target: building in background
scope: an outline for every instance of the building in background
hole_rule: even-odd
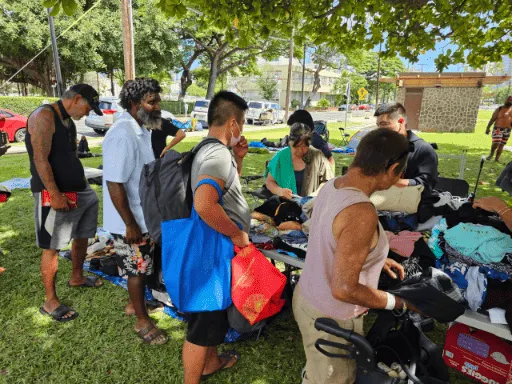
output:
[[[314,64],[306,64],[306,69],[304,77],[304,103],[309,96],[311,99],[310,105],[314,106],[320,99],[324,98],[330,101],[332,106],[335,102],[334,85],[337,79],[341,77],[341,74],[333,71],[326,70],[320,71],[320,87],[315,94],[312,93],[314,82]],[[286,93],[288,73],[288,58],[281,58],[273,62],[259,61],[259,67],[262,73],[261,77],[272,79],[277,82],[277,91],[273,100],[267,100],[278,102],[281,107],[285,108]],[[239,94],[247,100],[264,100],[261,90],[258,84],[258,76],[254,75],[250,76],[230,76],[227,81],[228,89]],[[301,98],[302,82],[302,66],[296,59],[293,63],[290,101],[296,100],[300,102]]]
[[[482,86],[487,85],[495,85],[504,83],[512,77],[508,76],[486,76],[485,72],[420,73],[416,72],[398,73],[397,78],[382,78],[381,82],[396,82],[398,89],[396,101],[404,105],[407,112],[407,125],[409,129],[431,132],[474,132],[482,93]]]

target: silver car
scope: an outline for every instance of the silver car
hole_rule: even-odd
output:
[[[99,107],[104,113],[103,117],[98,115],[92,110],[85,120],[85,125],[93,129],[96,133],[100,134],[104,134],[110,127],[117,118],[121,115],[124,110],[119,104],[119,101],[117,97],[111,96],[113,97],[100,97],[99,102]],[[112,115],[105,112],[110,110],[117,111]]]
[[[105,134],[110,127],[122,114],[125,110],[120,106],[118,97],[112,96],[108,97],[100,97],[99,103],[99,107],[104,113],[103,117],[98,115],[92,110],[85,120],[85,125],[91,128],[98,134]],[[175,119],[174,115],[170,112],[162,110],[162,118],[171,119]],[[105,111],[115,111],[113,114],[105,113]]]

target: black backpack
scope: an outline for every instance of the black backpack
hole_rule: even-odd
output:
[[[165,221],[190,217],[193,201],[193,195],[191,187],[191,170],[194,157],[204,145],[215,143],[223,144],[216,138],[206,138],[190,151],[182,153],[172,150],[168,151],[163,158],[159,158],[145,165],[142,171],[139,186],[139,194],[145,222],[150,235],[157,244],[161,246],[161,223]],[[232,176],[226,184],[224,191],[228,190],[236,175]]]

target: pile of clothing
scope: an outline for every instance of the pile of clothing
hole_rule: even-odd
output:
[[[447,215],[433,229],[428,243],[437,260],[437,264],[443,271],[449,275],[462,291],[468,307],[473,311],[490,312],[500,309],[504,319],[497,323],[507,323],[512,330],[512,283],[510,279],[512,275],[512,238],[508,229],[502,221],[488,212],[473,208],[465,203],[459,210]],[[490,322],[494,322],[493,316]]]
[[[250,234],[251,242],[260,248],[269,250],[274,249],[284,252],[292,256],[304,259],[306,255],[310,220],[312,213],[314,201],[314,197],[304,197],[294,196],[292,200],[283,199],[277,196],[272,196],[260,206],[256,208],[252,214]]]
[[[385,228],[390,245],[389,257],[402,264],[406,273],[406,282],[434,269],[448,278],[457,289],[466,308],[476,311],[496,314],[499,308],[501,314],[499,322],[507,324],[512,328],[512,236],[506,225],[495,215],[480,209],[474,209],[472,204],[447,194],[441,194],[435,208],[435,216],[430,219],[428,223],[418,224],[418,215],[401,212],[379,212],[381,222]],[[392,292],[400,283],[383,273],[379,282],[379,288]]]

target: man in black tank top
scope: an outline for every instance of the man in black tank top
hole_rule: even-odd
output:
[[[86,84],[77,84],[68,89],[58,102],[37,108],[29,117],[27,124],[26,145],[30,160],[31,186],[35,204],[36,237],[38,246],[43,249],[41,264],[41,272],[46,295],[46,302],[40,309],[41,314],[50,316],[55,320],[61,322],[69,321],[77,317],[78,313],[66,305],[61,305],[55,290],[55,281],[58,263],[58,251],[67,246],[72,238],[72,274],[67,286],[74,287],[96,287],[102,285],[101,279],[83,276],[83,262],[86,255],[88,239],[94,237],[96,232],[98,211],[98,198],[85,179],[83,166],[77,156],[76,127],[73,120],[79,120],[94,110],[98,115],[102,115],[99,105],[99,96],[94,88]]]

